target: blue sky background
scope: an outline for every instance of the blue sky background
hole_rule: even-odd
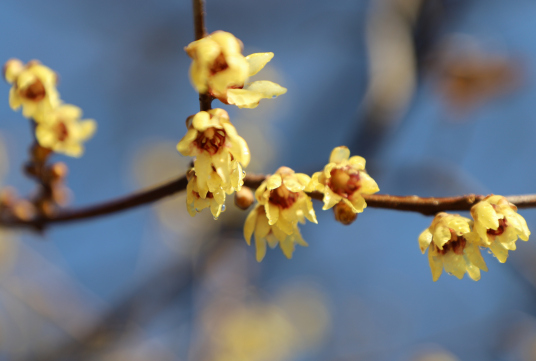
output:
[[[269,300],[279,287],[294,282],[311,282],[325,296],[332,322],[322,342],[291,357],[298,360],[412,360],[422,347],[445,348],[462,360],[533,360],[520,351],[536,331],[535,245],[520,241],[505,265],[485,254],[489,270],[479,282],[443,275],[437,283],[432,282],[427,257],[420,254],[416,238],[432,219],[412,213],[367,209],[352,226],[341,226],[315,202],[319,225],[307,224],[301,230],[310,247],[297,249],[292,260],[285,259],[280,250],[271,250],[260,266],[254,262],[254,249],[241,240],[240,223],[245,214],[228,210],[220,219],[226,237],[239,239],[224,259],[247,255],[244,266],[250,277],[245,287],[256,288],[260,298]],[[0,58],[38,59],[61,75],[59,90],[64,101],[82,107],[85,117],[98,121],[98,131],[81,159],[54,158],[69,164],[68,183],[74,194],[74,205],[89,204],[131,192],[146,184],[138,179],[163,174],[170,178],[184,173],[189,162],[173,149],[185,132],[184,119],[198,110],[197,96],[187,79],[190,60],[183,49],[194,38],[190,1],[132,1],[3,0],[0,9]],[[396,127],[391,128],[374,160],[375,178],[384,194],[442,196],[469,193],[521,194],[535,192],[536,65],[536,3],[530,0],[469,0],[441,24],[440,37],[459,32],[473,37],[486,51],[506,53],[522,61],[522,84],[515,90],[457,116],[448,110],[427,71],[419,80],[415,94]],[[244,53],[273,50],[275,58],[256,78],[275,80],[288,89],[288,93],[272,101],[264,101],[256,110],[237,110],[224,105],[253,150],[252,172],[272,172],[283,164],[303,173],[318,170],[326,163],[332,149],[353,139],[368,78],[365,35],[368,1],[207,1],[207,25],[209,32],[221,29],[234,33],[245,45]],[[178,223],[184,225],[184,232],[169,231],[158,219],[158,206],[149,206],[100,219],[53,227],[43,237],[20,232],[20,241],[29,253],[42,257],[45,267],[35,265],[16,275],[23,286],[38,283],[50,302],[68,302],[46,285],[58,283],[58,271],[99,316],[165,263],[189,258],[200,242],[218,239],[217,233],[197,232],[185,212],[175,214]],[[171,359],[193,359],[190,346],[203,343],[195,316],[202,308],[204,287],[202,279],[189,302],[178,302],[163,316],[144,326],[143,339],[158,339]],[[27,121],[8,107],[8,84],[0,85],[0,121],[11,170],[5,182],[28,194],[34,185],[19,172],[32,138]],[[56,339],[37,345],[33,337],[17,338],[28,354],[68,337],[61,331]],[[169,146],[163,166],[155,165],[161,158],[143,158],[157,143]],[[522,210],[530,228],[536,230],[536,211]],[[50,323],[27,310],[27,322]],[[13,337],[27,334],[14,327],[5,332]],[[194,220],[203,227],[211,218],[199,216]],[[15,352],[3,343],[6,360]],[[175,217],[166,209],[168,219]]]

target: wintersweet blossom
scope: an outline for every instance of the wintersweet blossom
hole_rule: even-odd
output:
[[[41,146],[51,149],[55,152],[74,157],[79,157],[83,154],[84,148],[82,143],[92,137],[96,130],[96,122],[90,119],[80,120],[82,113],[81,109],[75,106],[66,104],[59,106],[53,110],[44,114],[41,122],[37,123],[35,134],[38,141]]]
[[[258,261],[262,260],[266,251],[266,243],[273,248],[279,243],[286,257],[291,259],[295,244],[307,245],[300,235],[297,223],[305,223],[305,219],[315,223],[317,222],[311,199],[305,192],[305,188],[310,182],[310,177],[305,174],[297,173],[287,167],[280,167],[274,174],[266,178],[254,193],[259,204],[248,216],[245,224],[244,235],[249,245],[251,235],[255,234]]]
[[[196,175],[190,174],[187,186],[187,196],[186,200],[188,213],[193,217],[202,210],[209,207],[214,218],[217,219],[220,215],[224,208],[224,206],[226,195],[225,191],[221,188],[217,189],[213,192],[207,192],[204,198],[200,196]]]
[[[242,166],[246,167],[250,160],[250,154],[248,146],[245,140],[239,136],[235,128],[229,120],[228,112],[219,108],[197,113],[187,121],[188,130],[186,134],[177,145],[177,149],[182,155],[196,157],[194,167],[201,198],[205,198],[207,192],[215,192],[221,187],[229,193],[240,189],[243,183],[244,172],[242,170]]]
[[[505,197],[498,195],[491,195],[475,205],[471,209],[471,214],[474,220],[474,232],[481,243],[481,245],[489,248],[501,263],[505,262],[508,256],[508,250],[516,250],[516,242],[518,237],[525,241],[528,241],[530,233],[525,219],[517,213],[517,207],[508,201]]]
[[[487,267],[482,257],[477,243],[473,242],[473,238],[467,236],[471,231],[472,221],[459,215],[453,215],[442,212],[436,215],[429,228],[423,231],[418,239],[420,248],[423,255],[427,248],[429,248],[428,253],[429,262],[431,269],[434,282],[441,276],[444,267],[446,272],[455,276],[461,280],[467,271],[470,278],[476,281],[480,279],[480,270],[487,271]]]
[[[255,53],[246,57],[242,56],[242,43],[233,34],[222,31],[217,31],[206,37],[191,43],[184,49],[193,60],[190,70],[190,78],[196,90],[200,93],[209,93],[224,103],[236,105],[241,108],[255,108],[263,98],[271,98],[286,93],[286,88],[269,81],[256,81],[246,85],[247,79],[260,71],[273,57],[274,53]]]
[[[372,194],[378,192],[379,188],[376,182],[365,172],[365,159],[359,156],[354,156],[350,157],[350,152],[348,148],[344,146],[333,148],[329,162],[324,168],[323,172],[317,172],[313,174],[311,183],[308,187],[308,190],[314,190],[324,193],[323,199],[324,203],[323,210],[330,209],[341,201],[347,204],[351,208],[354,213],[361,213],[367,205],[362,194]]]
[[[12,84],[9,95],[9,104],[13,110],[17,110],[22,107],[22,112],[25,117],[32,118],[38,122],[42,121],[44,115],[57,107],[60,103],[59,94],[56,88],[57,82],[57,76],[54,71],[35,60],[28,62],[25,66],[19,59],[12,59],[7,61],[4,67],[4,76],[7,82]]]
[[[309,246],[302,237],[297,224],[293,225],[291,234],[287,234],[276,225],[270,225],[266,213],[264,206],[257,204],[255,208],[250,212],[245,222],[244,230],[244,234],[247,244],[251,246],[251,238],[254,234],[255,239],[256,253],[256,258],[259,263],[266,255],[267,243],[270,248],[274,248],[279,244],[285,256],[290,259],[295,249],[295,243],[304,246]]]

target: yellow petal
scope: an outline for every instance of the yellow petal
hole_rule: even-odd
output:
[[[290,176],[285,176],[283,179],[283,183],[286,188],[292,192],[299,192],[304,190],[305,186],[301,184],[297,178],[293,175],[288,175]]]
[[[78,130],[78,135],[79,141],[84,141],[89,138],[93,136],[93,135],[96,131],[97,127],[97,123],[93,120],[92,119],[88,119],[88,120],[81,121],[77,124],[79,125]]]
[[[195,156],[194,149],[193,140],[194,142],[197,137],[198,133],[198,131],[192,128],[188,130],[186,134],[177,145],[177,149],[182,155],[187,156]]]
[[[349,160],[348,159],[350,155],[350,150],[345,146],[341,146],[333,149],[330,156],[329,162],[332,163],[340,163],[344,161]]]
[[[352,197],[350,198],[351,204],[353,207],[354,212],[361,213],[367,206],[366,202],[361,194],[357,193],[354,193]]]
[[[418,239],[419,246],[422,253],[423,255],[429,246],[432,240],[432,234],[429,229],[425,229],[420,235]]]
[[[256,247],[256,258],[257,262],[261,262],[265,256],[266,252],[266,240],[264,239],[257,239],[256,237],[255,241]]]
[[[361,172],[359,174],[360,178],[360,182],[361,188],[360,186],[359,192],[365,194],[373,194],[379,191],[379,188],[377,184],[374,179],[370,177],[367,173]]]
[[[269,202],[265,205],[265,209],[267,217],[269,221],[269,225],[273,225],[277,222],[279,218],[279,214],[280,210],[279,207]]]
[[[342,197],[333,192],[329,187],[325,187],[325,190],[323,199],[324,205],[322,209],[326,210],[331,208],[342,200]]]
[[[433,278],[433,281],[436,282],[439,278],[441,275],[443,270],[443,266],[442,262],[440,258],[434,256],[432,252],[429,249],[428,253],[429,263],[431,270]]]
[[[207,152],[202,152],[197,156],[195,162],[194,160],[194,165],[195,173],[197,177],[197,182],[199,193],[202,198],[205,198],[208,191],[208,184],[207,186],[209,176],[212,172],[212,165],[211,158]]]
[[[434,230],[432,231],[433,235],[433,242],[441,249],[443,249],[443,245],[449,241],[451,237],[451,234],[448,227],[440,226],[436,226]]]
[[[354,169],[363,170],[365,169],[366,162],[364,158],[359,156],[353,156],[349,159],[349,163]]]
[[[224,123],[223,126],[226,133],[229,138],[230,142],[230,151],[234,158],[238,161],[245,167],[249,166],[250,158],[250,153],[249,148],[246,141],[241,137],[237,134],[235,127],[229,123]]]
[[[499,226],[499,221],[498,223],[499,218],[495,210],[491,204],[486,201],[481,201],[471,208],[471,214],[476,221],[481,224],[486,228],[496,230]]]
[[[273,98],[286,93],[287,89],[277,84],[270,81],[262,80],[264,81],[256,81],[248,85],[246,89],[250,91],[261,93],[263,98]]]
[[[487,265],[486,264],[482,256],[479,248],[477,245],[469,243],[465,246],[464,252],[470,262],[480,269],[484,271],[488,271]]]
[[[269,52],[267,53],[255,53],[247,56],[246,59],[249,65],[249,71],[248,76],[252,76],[256,74],[273,58],[274,54],[275,53]]]
[[[209,127],[213,126],[213,122],[211,122],[211,117],[209,113],[205,111],[201,111],[197,113],[193,116],[192,123],[193,128],[201,132],[206,131]]]
[[[500,242],[495,241],[490,244],[489,248],[497,259],[502,263],[506,262],[508,255],[508,250],[505,248],[503,246]]]
[[[257,222],[258,210],[259,205],[257,205],[248,215],[245,221],[244,226],[244,236],[247,243],[249,246],[251,243],[251,237],[255,231],[255,227]]]
[[[290,237],[286,237],[286,239],[280,242],[280,246],[285,256],[289,259],[291,259],[295,248],[293,243]]]
[[[282,182],[282,180],[281,175],[277,174],[273,174],[275,175],[272,175],[267,179],[266,184],[267,189],[272,190],[277,188],[281,186]]]

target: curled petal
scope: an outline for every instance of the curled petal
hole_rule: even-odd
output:
[[[324,204],[323,208],[321,209],[326,210],[331,208],[334,206],[342,200],[342,197],[333,192],[329,187],[325,187],[323,200]]]
[[[198,155],[193,152],[194,148],[193,143],[197,137],[198,133],[198,131],[194,129],[189,129],[186,134],[177,145],[177,149],[182,155],[187,156],[193,156]]]
[[[425,229],[420,235],[418,239],[419,246],[422,253],[423,255],[429,246],[432,240],[432,234],[429,229]]]
[[[282,180],[281,175],[277,174],[275,174],[268,177],[266,185],[267,189],[272,190],[277,188],[281,186],[282,182]]]
[[[229,149],[234,158],[238,161],[245,167],[247,167],[250,161],[250,153],[249,148],[246,141],[241,137],[237,133],[235,128],[231,123],[227,123],[223,125],[223,126],[226,133],[230,140]]]
[[[366,162],[364,158],[360,156],[352,156],[349,160],[349,164],[353,166],[354,169],[360,170],[364,170],[365,168]]]
[[[341,146],[333,149],[330,156],[329,162],[332,163],[341,163],[348,160],[350,155],[350,150],[345,146]]]
[[[244,236],[247,243],[249,246],[251,243],[251,237],[253,234],[255,230],[257,221],[258,211],[259,205],[257,205],[248,215],[245,221],[244,226]]]
[[[361,172],[359,173],[360,179],[360,185],[361,183],[360,193],[367,194],[373,194],[379,191],[379,188],[375,180],[368,175],[367,173]]]
[[[265,53],[257,53],[251,54],[246,57],[246,59],[249,65],[249,71],[248,76],[252,76],[256,74],[273,58],[274,54],[275,53],[269,52]]]

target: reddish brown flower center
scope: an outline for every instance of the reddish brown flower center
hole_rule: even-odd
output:
[[[300,193],[298,192],[292,192],[287,189],[284,185],[277,188],[270,191],[269,202],[278,206],[284,209],[286,209],[290,207],[296,202],[299,197]]]
[[[199,133],[195,141],[194,141],[197,147],[203,150],[206,150],[210,155],[214,155],[219,151],[220,147],[225,144],[226,134],[224,130],[211,127],[204,131]]]
[[[209,192],[207,192],[206,197],[206,198],[211,199],[213,198],[213,193]],[[195,191],[192,191],[193,195],[197,198],[199,199],[200,197],[199,193]]]
[[[504,233],[505,229],[506,226],[507,228],[507,222],[505,218],[501,219],[499,219],[499,228],[498,226],[497,230],[489,229],[487,230],[487,234],[493,236],[499,236]]]
[[[25,88],[20,90],[19,92],[21,96],[22,97],[32,101],[37,102],[41,101],[45,96],[46,95],[46,91],[44,86],[42,82],[38,79],[36,79],[32,84]]]
[[[69,132],[67,127],[63,121],[59,121],[57,125],[56,126],[56,133],[58,141],[63,142],[68,138]]]
[[[351,174],[347,171],[350,169],[342,168],[344,169],[335,169],[331,170],[330,174],[331,176],[328,181],[328,185],[333,192],[343,197],[347,198],[360,188],[360,183],[359,185],[360,178],[359,173]]]
[[[459,255],[463,255],[463,251],[466,245],[466,239],[462,236],[458,236],[455,232],[454,230],[450,229],[451,234],[451,238],[447,243],[443,245],[443,250],[439,249],[436,245],[436,250],[439,254],[444,255],[450,251],[452,250],[455,254]]]
[[[224,53],[220,53],[220,54],[215,60],[210,69],[210,75],[213,75],[228,68],[229,67],[223,54]]]

